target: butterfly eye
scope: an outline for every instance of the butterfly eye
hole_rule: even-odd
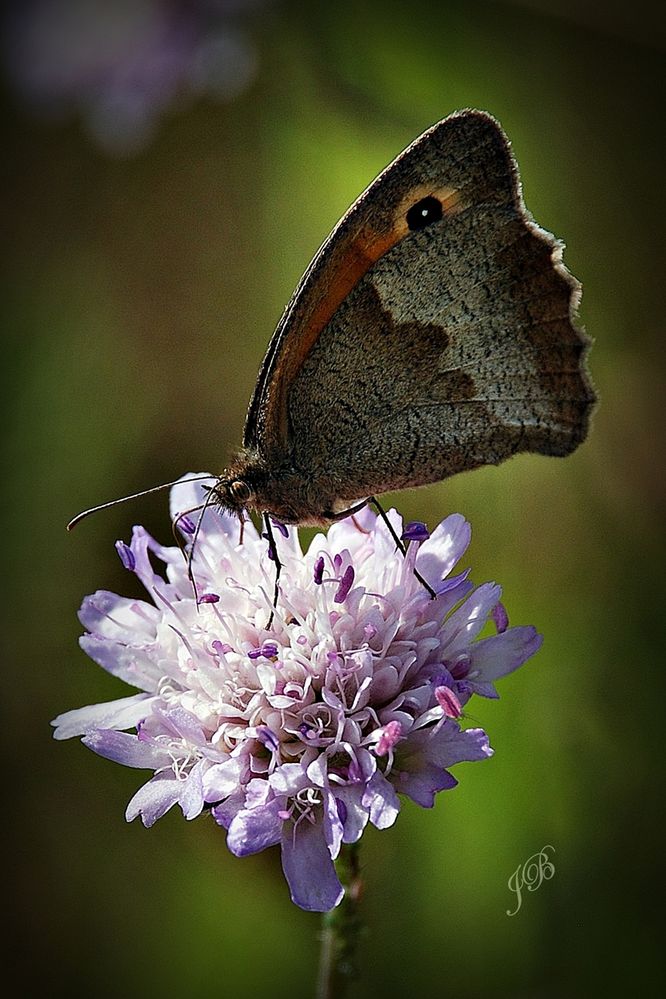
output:
[[[406,217],[407,225],[410,230],[419,230],[424,228],[432,223],[440,220],[443,216],[443,211],[441,202],[433,196],[427,196],[412,206],[407,212]]]
[[[241,479],[231,481],[229,486],[229,490],[234,500],[240,503],[244,503],[251,499],[252,491],[248,483]]]

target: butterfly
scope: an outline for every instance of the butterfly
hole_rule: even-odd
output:
[[[212,501],[237,515],[250,508],[286,524],[325,524],[341,518],[382,492],[424,485],[482,465],[497,464],[521,451],[567,456],[585,439],[595,397],[584,359],[590,342],[575,323],[580,287],[562,263],[562,244],[535,223],[523,204],[517,165],[501,126],[487,113],[468,109],[451,115],[424,132],[381,173],[350,208],[321,247],[297,287],[270,342],[248,410],[242,448],[214,487]]]
[[[585,439],[595,396],[585,361],[590,341],[575,322],[581,287],[562,262],[562,244],[535,223],[524,205],[517,165],[500,124],[486,112],[467,110],[450,115],[423,133],[380,174],[350,208],[320,248],[297,287],[270,341],[248,410],[242,448],[208,493],[205,506],[216,504],[242,518],[248,509],[263,515],[271,545],[271,523],[324,525],[349,515],[383,492],[424,485],[482,465],[497,464],[522,451],[567,456]]]

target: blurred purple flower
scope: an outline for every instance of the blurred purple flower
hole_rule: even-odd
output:
[[[147,146],[162,117],[174,104],[180,104],[201,93],[223,101],[232,100],[252,82],[257,70],[257,52],[242,24],[247,15],[267,4],[270,0],[112,0],[17,0],[4,8],[4,62],[13,85],[35,108],[56,115],[77,111],[97,143],[106,151],[127,156]]]
[[[204,512],[192,563],[200,592],[219,594],[220,600],[196,603],[179,549],[163,547],[138,526],[122,559],[146,588],[152,603],[100,591],[85,599],[79,616],[87,631],[80,644],[97,663],[141,691],[126,698],[67,712],[54,720],[56,739],[81,735],[88,748],[122,764],[155,772],[129,802],[125,817],[151,825],[176,803],[189,820],[208,808],[227,833],[227,846],[238,857],[281,843],[283,869],[295,903],[308,910],[325,911],[339,903],[343,892],[333,864],[342,844],[358,841],[368,821],[380,829],[393,825],[400,808],[399,792],[424,807],[432,807],[436,793],[457,784],[448,769],[462,760],[480,760],[492,754],[484,730],[462,727],[464,707],[474,693],[496,698],[494,681],[519,667],[540,648],[541,638],[532,627],[515,627],[480,639],[500,600],[500,587],[489,582],[474,589],[465,572],[444,581],[468,546],[471,528],[458,513],[447,517],[424,542],[412,541],[403,559],[383,523],[367,508],[316,537],[303,555],[294,528],[274,539],[283,565],[279,601],[269,630],[274,572],[265,541],[247,521],[241,545],[238,520],[211,508]],[[199,482],[182,480],[171,492],[172,517],[201,503],[206,495]],[[415,566],[438,594],[434,601],[413,573]],[[400,536],[401,518],[392,510],[388,517]],[[154,570],[150,556],[165,564],[165,577]]]

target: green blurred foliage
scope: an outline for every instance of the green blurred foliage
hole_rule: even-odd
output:
[[[486,727],[497,754],[488,763],[458,766],[459,788],[440,797],[432,813],[406,805],[394,830],[365,836],[367,934],[362,941],[364,974],[353,994],[551,997],[653,991],[657,964],[660,725],[648,712],[663,696],[663,300],[663,50],[608,28],[603,9],[581,24],[520,3],[343,1],[333,4],[277,3],[252,26],[261,51],[261,73],[253,88],[228,107],[201,102],[171,116],[146,152],[123,161],[98,153],[76,123],[41,123],[5,93],[6,255],[3,280],[4,354],[5,707],[9,758],[8,824],[17,832],[4,856],[18,891],[8,910],[17,936],[11,951],[25,986],[16,994],[77,995],[310,995],[316,962],[317,919],[292,907],[274,852],[238,861],[226,852],[223,833],[205,818],[189,825],[174,811],[150,831],[123,823],[123,808],[142,776],[95,757],[76,743],[51,743],[47,720],[67,708],[123,695],[126,689],[78,652],[76,609],[83,595],[99,587],[129,593],[133,582],[118,564],[111,544],[138,521],[168,542],[164,495],[112,510],[66,536],[62,526],[80,507],[195,470],[220,471],[240,440],[245,410],[268,338],[302,270],[333,224],[369,180],[423,128],[460,106],[485,107],[503,122],[521,166],[527,204],[539,222],[567,241],[565,261],[584,285],[582,319],[596,341],[590,362],[601,400],[589,441],[566,462],[530,456],[392,499],[407,518],[431,522],[456,509],[471,519],[473,577],[500,580],[513,623],[535,623],[546,636],[537,659],[501,683],[501,701],[473,704],[474,721]],[[554,845],[555,877],[525,898],[518,916],[506,882],[517,866],[546,843]]]

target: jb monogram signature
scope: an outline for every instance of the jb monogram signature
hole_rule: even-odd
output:
[[[517,898],[516,908],[512,911],[507,908],[506,912],[507,916],[515,916],[522,906],[522,892],[525,888],[530,891],[536,891],[541,885],[544,880],[550,880],[555,872],[555,867],[548,855],[548,851],[556,852],[552,845],[545,845],[541,850],[530,857],[523,864],[519,865],[509,879],[508,884],[509,889],[515,893]]]

